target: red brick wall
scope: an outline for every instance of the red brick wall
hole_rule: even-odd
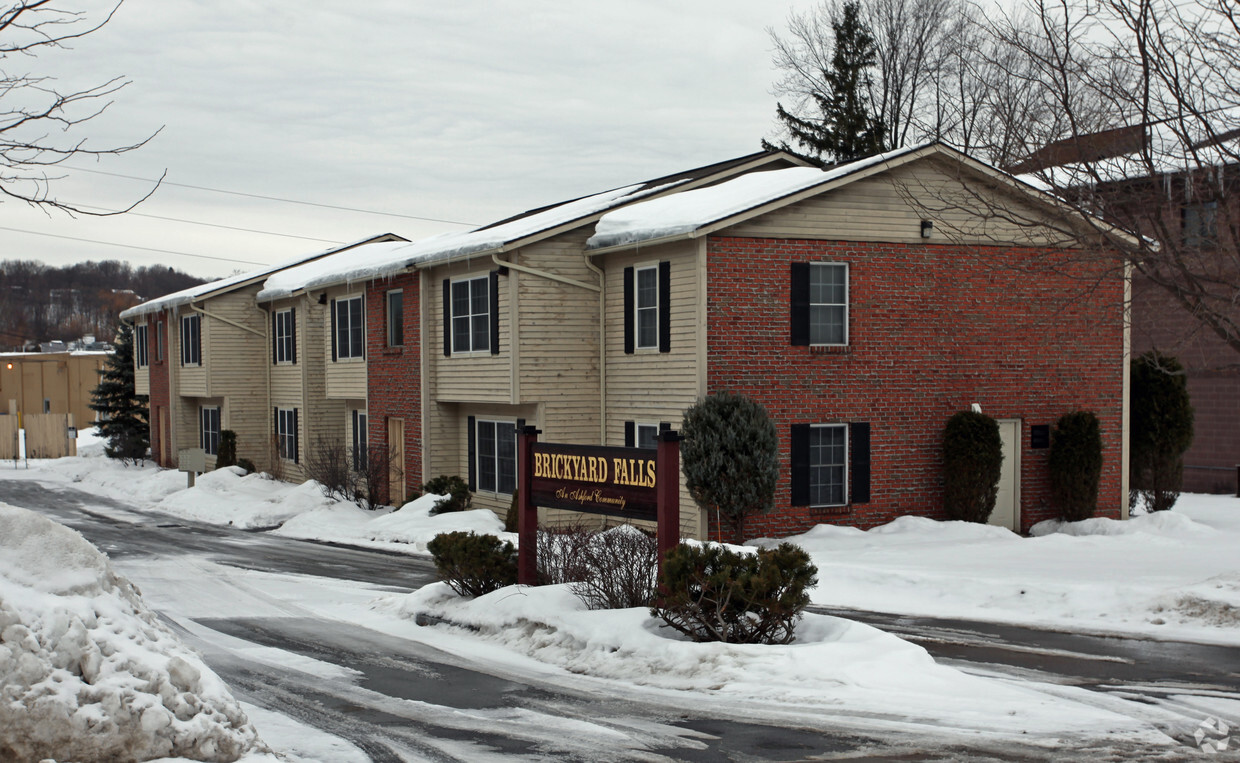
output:
[[[163,320],[165,331],[170,324],[170,320],[166,312],[146,316],[147,326],[147,351],[150,392],[148,404],[151,452],[156,463],[164,467],[172,467],[176,462],[164,464],[160,461],[161,447],[159,425],[159,409],[165,410],[170,421],[172,417],[170,409],[170,390],[168,349],[171,344],[165,336],[164,341],[165,354],[161,360],[157,357],[158,338],[157,333],[158,321]],[[176,454],[176,447],[171,443],[168,449],[170,454]]]
[[[781,475],[774,513],[746,520],[746,536],[787,535],[824,523],[872,527],[907,513],[942,519],[941,432],[949,416],[976,403],[993,418],[1022,419],[1020,499],[1023,530],[1055,513],[1049,505],[1046,470],[1047,450],[1029,448],[1030,425],[1053,424],[1062,413],[1092,409],[1101,419],[1105,452],[1098,515],[1118,517],[1121,503],[1122,328],[1122,281],[1091,278],[1086,265],[1058,262],[1062,256],[1048,251],[946,245],[903,245],[712,237],[708,244],[708,391],[738,391],[760,400],[776,423],[781,441]],[[788,435],[791,423],[869,422],[871,426],[871,501],[839,511],[790,506]],[[845,352],[823,352],[790,344],[790,262],[848,262],[850,291],[849,346]],[[1066,267],[1071,277],[1051,272],[1056,264]]]
[[[422,485],[422,453],[421,390],[419,356],[420,345],[419,304],[419,274],[415,272],[372,282],[367,286],[366,297],[368,387],[367,411],[369,443],[389,446],[387,422],[389,418],[402,418],[404,422],[404,469],[407,497],[419,493]],[[400,347],[387,347],[386,306],[386,293],[395,289],[403,289],[404,346]]]

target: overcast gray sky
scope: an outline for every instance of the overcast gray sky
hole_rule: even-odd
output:
[[[207,278],[222,276],[251,264],[167,254],[172,252],[264,264],[390,230],[411,239],[463,227],[417,218],[480,224],[529,208],[756,151],[775,129],[768,27],[783,28],[790,10],[806,10],[817,0],[691,0],[428,2],[421,0],[372,0],[366,3],[212,0],[127,0],[109,25],[66,50],[20,62],[32,72],[56,74],[62,89],[93,85],[118,74],[133,80],[104,115],[82,128],[82,135],[102,144],[135,140],[162,127],[162,132],[142,150],[103,161],[74,160],[68,177],[56,187],[56,196],[77,204],[116,209],[141,195],[150,185],[98,172],[154,179],[166,170],[168,183],[133,214],[105,219],[73,218],[0,203],[2,258],[36,259],[58,265],[81,260],[123,259],[137,265],[164,263]],[[404,215],[408,217],[357,213],[184,188],[172,183]],[[157,216],[286,234],[280,237],[153,218]],[[63,0],[65,8],[105,9],[96,0]]]

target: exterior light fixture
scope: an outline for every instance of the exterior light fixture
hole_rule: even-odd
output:
[[[973,413],[982,414],[982,409],[980,404],[974,403],[970,406]]]
[[[922,220],[920,223],[920,230],[921,238],[928,239],[932,237],[933,222],[929,220]]]

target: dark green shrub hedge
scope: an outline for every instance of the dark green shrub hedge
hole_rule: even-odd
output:
[[[431,511],[432,515],[443,513],[461,511],[470,507],[472,495],[466,482],[457,476],[439,476],[425,483],[422,489],[424,493],[440,495],[446,495],[447,497],[438,501]]]
[[[784,542],[774,549],[762,549],[752,555],[735,553],[720,545],[701,546],[682,544],[667,553],[659,581],[660,599],[651,610],[652,615],[660,618],[669,626],[698,642],[786,644],[793,640],[795,627],[809,601],[808,589],[817,583],[817,570],[804,550]]]
[[[1158,511],[1171,508],[1177,501],[1182,484],[1182,457],[1192,443],[1194,435],[1194,417],[1183,367],[1177,359],[1151,351],[1133,360],[1131,368],[1130,459],[1130,487],[1133,506],[1140,502],[1149,510]]]
[[[219,437],[218,450],[216,463],[216,467],[220,468],[237,464],[236,450],[237,442],[237,436],[235,431],[226,429],[221,431]]]
[[[461,596],[480,596],[502,587],[515,584],[517,577],[517,550],[509,541],[502,542],[494,535],[458,531],[438,535],[427,544],[440,578]]]
[[[1002,442],[997,420],[980,412],[962,411],[952,416],[945,427],[943,439],[944,469],[944,506],[949,519],[986,523],[995,506],[1002,462]]]
[[[248,475],[256,472],[256,465],[249,459],[245,458],[241,458],[237,460],[236,466],[237,465],[245,470]]]
[[[1080,411],[1063,415],[1057,422],[1052,434],[1048,465],[1052,498],[1061,518],[1065,521],[1079,521],[1092,517],[1096,509],[1102,463],[1102,442],[1098,418],[1092,412]]]
[[[509,532],[514,533],[519,532],[519,491],[514,491],[510,505],[505,516],[505,532]]]

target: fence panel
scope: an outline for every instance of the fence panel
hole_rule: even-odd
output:
[[[26,455],[28,459],[49,458],[59,458],[76,454],[76,440],[69,437],[69,429],[72,425],[72,414],[30,414],[23,417],[26,433]]]
[[[0,460],[16,460],[19,456],[19,416],[14,415],[0,415]]]

